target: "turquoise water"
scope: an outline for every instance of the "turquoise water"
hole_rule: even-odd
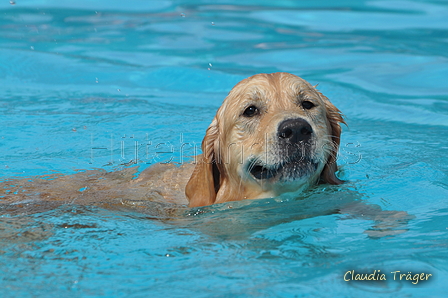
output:
[[[226,94],[238,81],[255,73],[285,71],[299,75],[319,87],[345,114],[348,125],[343,131],[339,161],[341,167],[340,176],[349,182],[337,188],[322,184],[299,199],[288,201],[272,199],[227,204],[183,211],[182,215],[168,220],[158,220],[144,212],[107,210],[96,207],[67,205],[36,214],[2,213],[0,217],[0,297],[348,297],[361,296],[394,297],[446,297],[448,274],[448,20],[448,3],[444,1],[244,1],[138,1],[128,4],[122,1],[18,1],[0,3],[0,166],[3,178],[58,173],[72,174],[78,169],[100,168],[114,170],[136,164],[143,168],[162,160],[181,161],[192,154],[193,144],[199,144],[207,127]],[[358,273],[386,272],[387,281],[343,281],[351,269]],[[409,281],[393,280],[393,271],[432,274],[431,280],[414,285]],[[359,205],[384,210],[368,214]],[[181,152],[183,142],[192,145]]]

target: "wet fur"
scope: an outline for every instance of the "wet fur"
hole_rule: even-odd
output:
[[[81,171],[72,175],[55,175],[17,179],[6,179],[1,184],[0,203],[7,209],[17,209],[34,201],[33,208],[40,209],[37,203],[42,202],[42,206],[67,204],[96,205],[106,204],[119,205],[129,200],[148,200],[157,202],[186,205],[194,207],[239,200],[271,197],[283,194],[281,189],[297,193],[318,182],[323,182],[336,185],[342,183],[335,174],[337,170],[336,157],[339,145],[341,130],[340,123],[344,123],[341,113],[329,100],[314,87],[304,80],[294,75],[285,73],[255,75],[238,83],[227,96],[208,129],[202,143],[203,154],[195,158],[196,163],[182,165],[160,164],[149,167],[137,176],[137,168],[130,168],[112,172],[100,170]],[[275,181],[259,183],[245,173],[255,164],[250,164],[249,157],[274,163],[281,159],[281,150],[275,147],[275,135],[279,123],[289,117],[300,117],[306,119],[313,127],[315,135],[313,154],[320,160],[319,166],[311,176],[298,184],[291,184]],[[263,107],[263,115],[255,121],[240,116],[243,110],[251,102]],[[315,111],[304,111],[300,104],[304,99],[316,101]],[[301,176],[300,169],[292,176]],[[314,171],[305,167],[304,171],[308,173]]]

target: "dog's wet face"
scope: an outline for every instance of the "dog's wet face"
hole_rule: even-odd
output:
[[[226,128],[221,131],[222,142],[220,146],[221,158],[228,172],[238,173],[239,178],[253,187],[261,190],[260,196],[276,196],[283,193],[297,191],[314,183],[318,180],[332,150],[331,128],[327,119],[325,102],[315,88],[305,81],[295,76],[287,74],[276,74],[274,75],[257,75],[243,81],[232,90],[228,97],[229,101],[224,103],[220,121],[220,126]],[[233,111],[234,115],[228,115],[229,111]]]
[[[238,200],[274,197],[288,193],[295,196],[320,180],[330,184],[337,185],[342,183],[335,174],[337,170],[336,159],[341,131],[340,123],[344,123],[341,113],[327,98],[306,81],[294,75],[286,73],[257,74],[242,81],[231,90],[208,128],[202,143],[202,152],[186,187],[186,194],[190,206],[201,206]]]

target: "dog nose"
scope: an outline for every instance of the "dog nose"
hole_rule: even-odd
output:
[[[293,144],[296,144],[301,142],[305,142],[309,141],[313,132],[311,125],[305,120],[301,118],[295,119],[289,119],[285,120],[279,124],[278,131],[278,136],[281,141]]]

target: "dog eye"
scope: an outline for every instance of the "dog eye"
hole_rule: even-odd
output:
[[[259,114],[259,109],[255,106],[250,106],[243,112],[243,116],[248,117],[252,117]]]
[[[304,101],[303,100],[302,105],[303,108],[308,110],[313,108],[314,107],[315,107],[314,103],[313,103],[309,101]]]

